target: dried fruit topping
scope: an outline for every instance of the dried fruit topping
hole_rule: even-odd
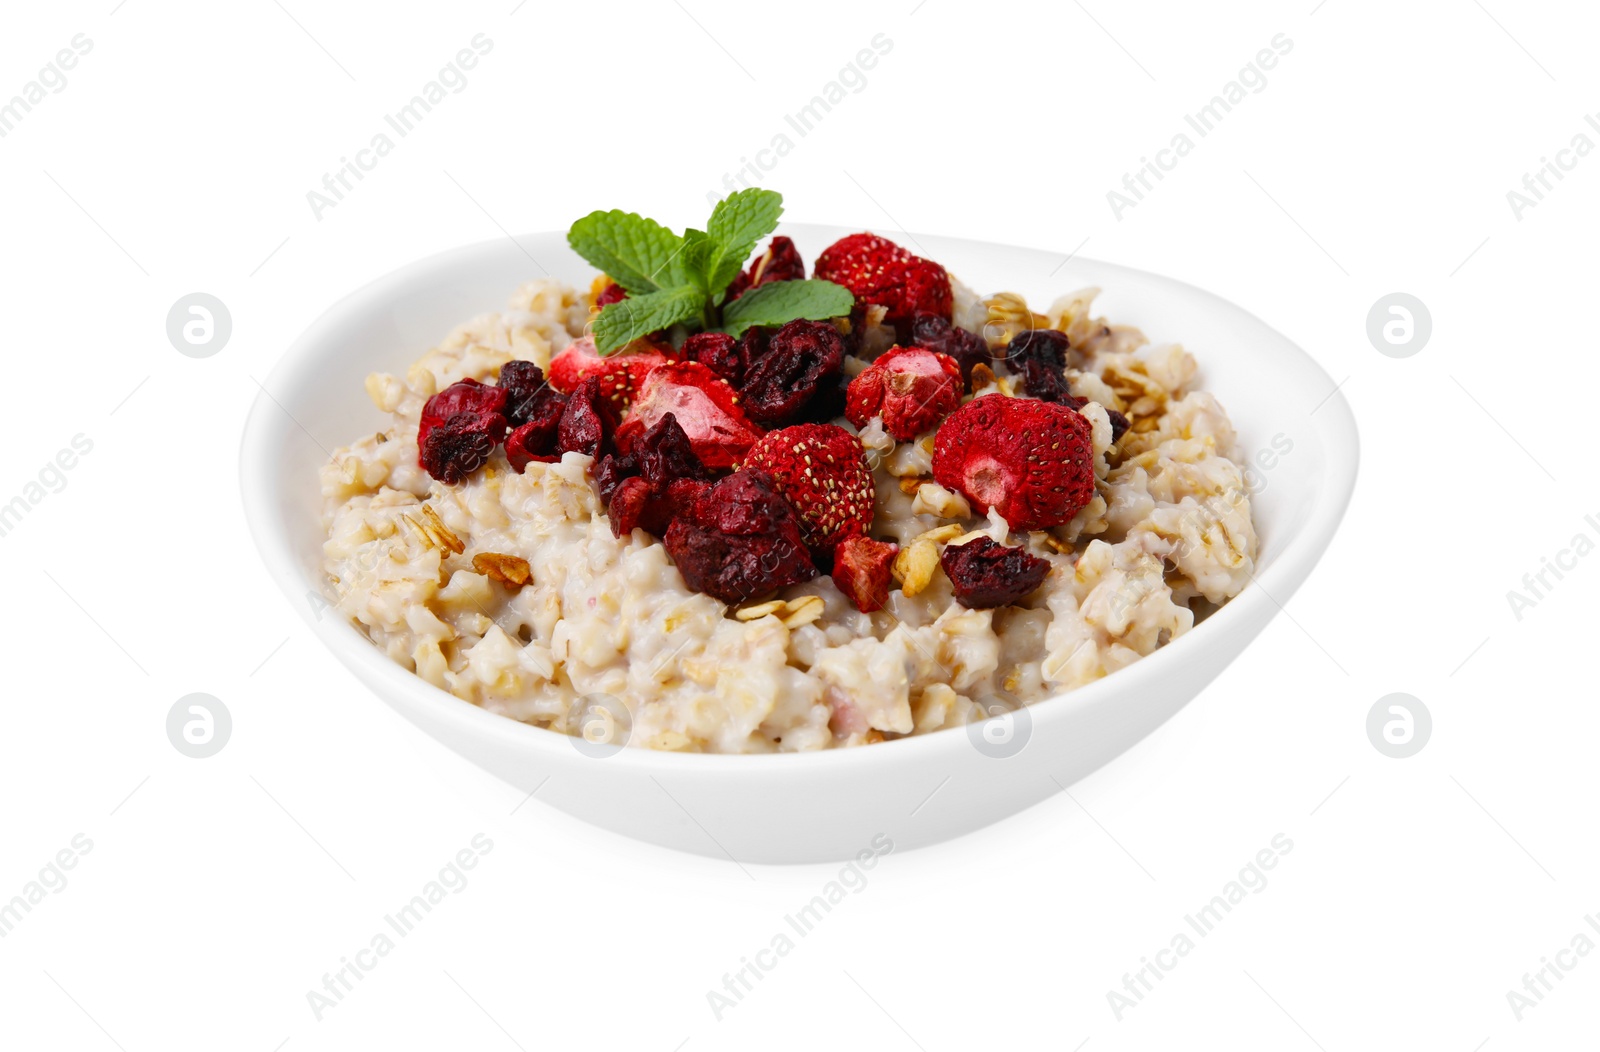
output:
[[[1051,402],[1067,402],[1072,398],[1063,371],[1069,363],[1070,344],[1066,334],[1057,330],[1035,329],[1016,334],[1001,353],[1008,367],[1022,377],[1024,388],[1028,394]]]
[[[908,441],[934,428],[960,405],[963,383],[958,363],[948,356],[920,347],[895,347],[881,356],[849,384],[845,415],[851,423],[863,428],[873,416],[882,416],[886,430],[898,441]]]
[[[936,434],[932,466],[934,477],[942,486],[962,493],[980,514],[996,508],[1014,530],[1037,529],[1066,523],[1095,496],[1092,432],[1089,422],[1072,409],[1056,403],[991,394],[976,398],[951,415]]]
[[[946,546],[940,557],[941,565],[952,584],[955,597],[960,604],[971,609],[989,609],[1017,602],[1038,588],[1049,574],[1050,562],[1019,547],[1004,546],[987,537],[980,537],[962,544]]]
[[[560,459],[558,446],[559,426],[566,409],[567,400],[563,398],[559,401],[544,402],[540,417],[515,428],[505,437],[505,453],[512,470],[521,474],[531,462],[551,463]]]
[[[558,455],[571,451],[577,451],[596,458],[604,451],[617,427],[615,411],[611,403],[602,396],[602,382],[598,377],[590,376],[582,381],[569,397],[558,425],[556,449]]]
[[[942,266],[917,256],[891,241],[868,232],[848,236],[833,244],[818,257],[813,276],[845,286],[855,295],[857,308],[876,303],[887,309],[886,321],[894,326],[908,325],[917,312],[927,312],[947,318],[951,317],[953,301],[949,276]]]
[[[602,290],[595,296],[594,306],[597,310],[626,298],[628,293],[622,286],[614,282],[608,282]]]
[[[502,365],[497,386],[507,394],[502,412],[511,428],[515,429],[533,420],[548,416],[550,404],[563,405],[566,398],[546,381],[542,370],[534,363],[524,360],[512,360]]]
[[[1107,413],[1112,429],[1112,441],[1114,445],[1127,431],[1131,425],[1129,418],[1118,410],[1107,408]]]
[[[575,341],[553,358],[549,371],[549,383],[559,391],[570,393],[584,380],[592,376],[599,378],[602,395],[620,409],[625,408],[632,402],[640,385],[654,368],[671,360],[666,345],[639,341],[609,356],[600,357],[591,335]]]
[[[732,387],[706,365],[691,361],[666,363],[649,373],[629,414],[615,435],[620,453],[630,453],[642,435],[670,412],[688,437],[694,452],[708,468],[731,468],[764,433],[749,422],[739,404],[740,400]]]
[[[458,381],[435,394],[426,401],[421,414],[418,433],[419,450],[430,431],[458,413],[468,413],[476,415],[502,415],[506,400],[506,392],[500,388],[483,384],[470,378]]]
[[[798,516],[778,492],[770,476],[758,471],[740,470],[705,490],[667,529],[663,542],[689,587],[731,604],[761,596],[777,588],[810,580],[817,573],[802,538]]]
[[[747,359],[744,349],[749,342],[751,333],[758,333],[757,329],[750,329],[743,341],[725,333],[717,332],[705,332],[693,334],[687,338],[681,349],[683,358],[704,364],[736,388],[743,382]]]
[[[981,364],[987,367],[992,364],[992,356],[986,341],[980,335],[953,325],[949,319],[940,315],[923,312],[915,315],[911,327],[911,342],[916,345],[948,356],[957,362],[964,380],[970,384],[974,367]]]
[[[776,281],[805,279],[805,267],[801,257],[790,237],[776,236],[771,239],[765,252],[751,263],[748,269],[735,278],[728,288],[726,298],[729,303],[751,289]]]
[[[751,419],[764,426],[780,426],[798,420],[813,398],[840,375],[845,353],[844,339],[835,326],[828,322],[797,320],[787,323],[765,338],[765,347],[761,348],[762,335],[747,332],[743,349],[748,365],[740,390],[745,410]]]
[[[875,491],[872,475],[859,439],[844,429],[830,424],[802,424],[771,432],[750,448],[742,466],[769,474],[780,493],[800,516],[802,533],[811,548],[826,558],[843,539],[869,530],[873,520]]]
[[[873,539],[862,534],[846,538],[835,550],[831,576],[837,588],[863,612],[872,612],[880,609],[887,603],[893,563],[899,551],[898,545]]]
[[[638,439],[629,454],[609,454],[601,460],[596,473],[596,479],[601,498],[609,504],[613,531],[623,537],[637,525],[659,535],[715,475],[695,456],[689,437],[669,412]]]
[[[457,413],[428,430],[419,447],[419,463],[433,478],[450,485],[459,483],[489,459],[497,443],[505,436],[505,419],[498,413],[466,412]]]

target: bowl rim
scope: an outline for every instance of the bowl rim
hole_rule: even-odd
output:
[[[286,389],[312,368],[324,332],[349,315],[366,311],[388,288],[489,252],[503,251],[507,238],[491,238],[439,251],[379,275],[330,304],[284,351],[255,395],[240,436],[239,477],[246,522],[261,560],[289,603],[338,660],[386,703],[432,709],[434,717],[473,737],[489,736],[550,764],[592,759],[574,748],[569,736],[494,713],[432,685],[393,661],[345,618],[319,619],[302,594],[321,594],[319,584],[306,576],[294,556],[285,515],[280,514],[278,474],[270,469],[274,434],[300,425],[271,391]],[[1211,306],[1243,315],[1274,336],[1326,381],[1332,392],[1316,412],[1315,432],[1322,441],[1326,460],[1306,522],[1265,570],[1253,575],[1249,585],[1191,630],[1112,675],[1026,705],[1035,730],[1070,719],[1072,714],[1151,685],[1190,653],[1240,623],[1259,618],[1262,627],[1276,616],[1325,552],[1343,518],[1353,493],[1360,462],[1359,436],[1351,406],[1326,370],[1297,344],[1239,305],[1180,279],[1074,254],[1069,259],[1100,271],[1149,277],[1199,296]],[[735,773],[748,769],[790,774],[864,763],[912,762],[968,744],[957,727],[878,743],[870,747],[753,754],[681,753],[622,746],[604,755],[618,769],[643,774]],[[966,238],[901,232],[902,236],[977,250],[1039,253],[1051,250]],[[853,228],[786,221],[778,230],[842,236]],[[540,231],[510,239],[565,238],[564,231]]]

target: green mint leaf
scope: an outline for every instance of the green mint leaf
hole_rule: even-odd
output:
[[[737,336],[750,326],[776,326],[797,319],[823,320],[850,314],[855,298],[848,289],[826,280],[791,280],[773,282],[747,292],[724,308],[722,331]]]
[[[602,355],[608,355],[635,339],[676,324],[701,317],[705,302],[703,292],[692,285],[628,297],[605,307],[595,319],[593,329],[597,350]]]
[[[719,253],[719,245],[704,232],[690,228],[684,232],[685,247],[681,259],[686,284],[692,284],[708,295],[713,291],[710,287],[709,272]]]
[[[782,212],[782,194],[758,188],[748,188],[735,193],[717,203],[707,224],[706,233],[720,250],[711,257],[706,271],[708,291],[713,294],[721,293],[742,270],[758,241],[775,230]]]
[[[682,266],[683,238],[657,223],[634,213],[612,210],[607,212],[596,211],[574,223],[568,233],[569,244],[584,259],[608,275],[630,293],[643,294],[687,284],[687,278]]]

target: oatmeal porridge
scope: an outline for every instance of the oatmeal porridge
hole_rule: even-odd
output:
[[[506,310],[467,321],[402,373],[369,376],[366,391],[388,422],[337,451],[322,470],[329,600],[392,659],[439,688],[500,715],[566,734],[662,750],[734,753],[797,751],[860,745],[951,728],[1090,683],[1159,649],[1242,589],[1252,576],[1257,543],[1231,423],[1216,399],[1195,387],[1197,361],[1178,345],[1150,345],[1137,330],[1095,316],[1093,288],[1067,293],[1039,313],[1018,294],[977,295],[939,265],[874,234],[845,237],[818,256],[811,279],[790,239],[774,236],[778,195],[745,190],[719,205],[705,231],[679,235],[626,212],[596,213],[574,225],[571,244],[603,273],[584,291],[546,278],[517,288]]]

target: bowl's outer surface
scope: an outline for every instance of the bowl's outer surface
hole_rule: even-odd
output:
[[[433,687],[396,665],[321,602],[319,467],[333,450],[385,422],[365,396],[363,380],[370,371],[400,372],[465,318],[500,309],[516,284],[547,273],[585,288],[593,273],[556,232],[481,243],[430,257],[377,280],[334,306],[295,343],[264,385],[245,427],[240,469],[247,518],[270,574],[334,654],[379,696],[436,739],[526,792],[541,787],[536,799],[608,829],[667,847],[746,862],[812,862],[848,859],[883,833],[902,851],[974,830],[1036,803],[1113,759],[1168,719],[1237,656],[1291,596],[1326,548],[1347,506],[1356,476],[1359,443],[1349,407],[1328,375],[1290,341],[1238,307],[1183,283],[1123,267],[1041,251],[937,237],[902,236],[915,251],[941,262],[972,289],[1023,292],[1036,307],[1086,284],[1102,287],[1097,314],[1140,327],[1154,343],[1181,341],[1201,362],[1199,386],[1216,394],[1234,421],[1245,458],[1276,449],[1278,460],[1251,473],[1261,554],[1254,583],[1196,629],[1114,676],[1033,706],[1010,727],[1022,749],[1002,759],[987,755],[960,729],[854,749],[800,755],[702,756],[623,749],[598,757],[582,752],[567,737],[498,717]],[[787,224],[784,228],[808,259],[850,229]]]

